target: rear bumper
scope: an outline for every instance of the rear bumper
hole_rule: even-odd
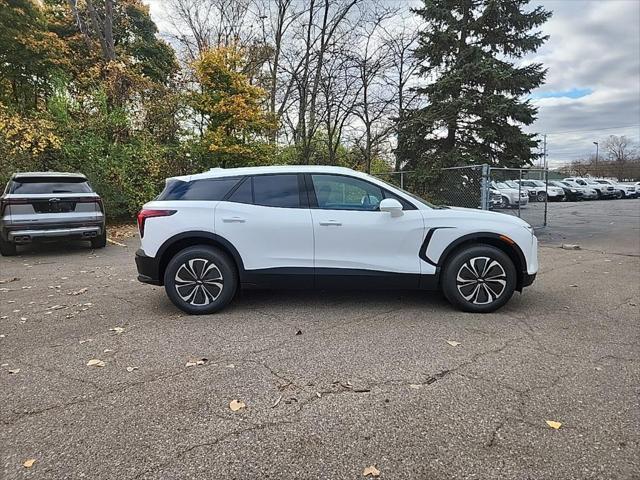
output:
[[[159,261],[154,257],[150,257],[145,254],[144,250],[138,249],[135,255],[135,260],[138,272],[138,280],[141,282],[156,285],[162,285],[159,273]]]
[[[522,283],[521,288],[527,287],[533,284],[536,278],[537,273],[531,274],[529,274],[525,272],[523,272]]]
[[[70,226],[62,224],[63,225],[49,225],[39,228],[35,225],[5,227],[5,231],[3,236],[6,241],[17,243],[28,243],[32,241],[51,238],[90,239],[98,236],[102,234],[104,230],[104,225],[102,224],[79,226]]]

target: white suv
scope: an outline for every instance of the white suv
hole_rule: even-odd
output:
[[[284,166],[228,169],[214,169],[205,173],[168,179],[164,190],[157,199],[146,204],[138,216],[142,248],[135,254],[140,281],[164,286],[169,297],[177,307],[190,314],[204,314],[218,311],[230,302],[239,288],[262,288],[441,289],[450,302],[465,311],[491,312],[505,304],[516,290],[520,291],[534,281],[538,269],[537,240],[531,227],[519,218],[494,212],[436,206],[371,176],[345,168],[318,166]]]

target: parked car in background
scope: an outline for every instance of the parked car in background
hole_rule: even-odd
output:
[[[594,189],[589,186],[586,182],[579,183],[573,180],[562,180],[561,183],[568,185],[578,190],[582,195],[582,200],[592,200],[598,198],[598,192]]]
[[[558,187],[552,186],[548,187],[543,181],[537,180],[529,180],[524,179],[514,181],[520,184],[528,190],[530,200],[544,202],[548,197],[549,201],[560,201],[564,200],[565,194],[563,189]]]
[[[569,177],[562,180],[574,182],[581,186],[595,190],[597,194],[597,198],[600,199],[614,198],[616,194],[614,187],[610,185],[604,185],[597,182],[590,178],[576,177]]]
[[[595,182],[605,185],[611,186],[615,189],[616,197],[619,198],[636,198],[638,194],[637,190],[635,185],[629,185],[612,181],[607,179],[596,179]]]
[[[436,206],[374,177],[342,167],[318,166],[283,166],[216,169],[200,174],[168,179],[164,191],[153,201],[146,204],[138,216],[142,248],[135,254],[140,281],[164,286],[168,296],[177,307],[190,314],[208,314],[221,310],[233,299],[239,288],[271,288],[440,289],[452,304],[465,311],[481,313],[493,311],[505,304],[515,291],[532,284],[538,269],[537,240],[532,227],[518,217],[481,210]]]
[[[499,190],[492,188],[490,188],[490,208],[500,208],[502,205],[503,201],[502,196]]]
[[[106,244],[106,233],[103,203],[100,197],[92,188],[84,175],[72,173],[46,172],[15,173],[9,181],[0,200],[0,253],[5,256],[14,255],[17,251],[16,246],[37,241],[60,239],[70,239],[89,240],[93,248],[103,248]]]
[[[548,182],[550,186],[563,189],[565,196],[565,201],[579,201],[583,199],[584,195],[583,189],[573,186],[566,182],[556,181],[552,180]]]
[[[529,197],[528,192],[524,189],[513,188],[505,182],[492,182],[490,187],[500,192],[502,199],[501,208],[510,208],[527,205],[529,201]]]

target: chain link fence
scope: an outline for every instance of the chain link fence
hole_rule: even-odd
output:
[[[441,169],[439,175],[430,177],[420,176],[418,172],[408,171],[380,173],[375,175],[384,180],[419,196],[432,203],[461,207],[491,210],[520,217],[534,227],[543,227],[547,225],[548,202],[550,195],[547,184],[548,174],[547,169],[526,169],[494,168],[487,165],[473,165]]]

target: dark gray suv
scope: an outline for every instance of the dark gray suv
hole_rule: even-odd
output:
[[[45,172],[30,172],[28,173],[17,173],[12,176],[0,198],[0,253],[5,256],[16,255],[16,246],[41,240],[64,239],[90,240],[93,248],[103,248],[106,244],[105,216],[102,199],[95,193],[84,175],[73,173]]]

